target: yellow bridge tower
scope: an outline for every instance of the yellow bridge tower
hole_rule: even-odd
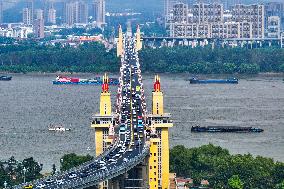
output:
[[[171,119],[171,114],[164,112],[164,106],[163,93],[161,90],[160,77],[157,75],[154,82],[154,89],[152,93],[152,114],[148,115],[148,124],[150,125],[151,129],[155,131],[158,137],[158,141],[156,140],[150,143],[153,145],[157,145],[157,150],[158,168],[157,166],[158,173],[154,179],[152,179],[153,183],[156,179],[158,182],[158,186],[149,188],[151,189],[169,189],[169,135],[168,137],[169,128],[174,126]],[[150,167],[152,162],[149,161],[149,165]],[[150,183],[150,187],[155,185],[153,184]],[[156,165],[151,166],[153,167]]]
[[[102,91],[100,97],[100,113],[93,116],[91,126],[91,128],[94,128],[95,136],[96,156],[98,156],[104,152],[108,146],[112,143],[113,139],[111,136],[113,131],[112,131],[114,123],[114,117],[111,110],[111,96],[110,96],[108,80],[109,80],[107,75],[105,74],[103,77]],[[108,182],[104,182],[99,185],[99,189],[107,189],[108,187]]]
[[[105,74],[103,77],[102,91],[100,97],[100,113],[93,116],[91,127],[95,129],[95,140],[96,152],[96,156],[100,155],[111,143],[113,139],[109,137],[110,131],[113,125],[114,119],[114,117],[111,111],[111,100],[108,83],[108,76]]]

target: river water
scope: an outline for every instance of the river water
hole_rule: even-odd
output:
[[[161,78],[162,86],[165,96],[165,111],[171,113],[174,121],[174,126],[170,131],[170,146],[181,145],[188,147],[195,147],[210,143],[226,148],[232,153],[249,153],[273,158],[280,161],[284,161],[284,83],[281,77],[266,77],[262,76],[241,79],[239,85],[220,85],[216,84],[204,85],[191,85],[186,81],[187,75],[163,74]],[[94,133],[90,127],[90,123],[92,114],[99,111],[99,99],[101,86],[91,86],[51,85],[55,75],[14,75],[13,80],[8,82],[0,81],[0,161],[14,155],[18,160],[33,156],[37,162],[44,163],[44,170],[50,170],[53,163],[59,164],[60,158],[67,153],[89,154],[94,155]],[[196,125],[204,126],[215,125],[251,126],[265,129],[264,133],[190,133],[190,127]],[[151,107],[151,94],[154,75],[145,74],[144,79],[145,92],[149,112]],[[49,124],[62,124],[66,127],[70,127],[73,131],[62,133],[57,133],[48,131]],[[113,102],[117,87],[110,87]],[[94,75],[83,74],[82,78],[94,77]]]

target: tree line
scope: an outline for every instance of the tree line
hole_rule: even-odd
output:
[[[178,177],[193,178],[195,184],[199,184],[202,179],[208,180],[211,187],[215,189],[257,189],[284,189],[284,163],[280,162],[274,162],[273,159],[259,156],[254,157],[250,154],[240,155],[241,154],[231,155],[227,150],[220,147],[210,144],[195,148],[186,148],[181,145],[173,147],[170,151],[170,171],[176,173]]]
[[[175,47],[165,47],[153,49],[149,48],[142,49],[139,55],[142,71],[149,72],[172,72],[176,73],[183,72],[187,72],[195,74],[232,74],[236,73],[247,74],[256,74],[260,72],[284,72],[284,49],[270,48],[256,49],[234,48],[218,48],[212,49],[208,47],[198,47],[194,48],[181,46]],[[103,44],[95,42],[82,44],[75,48],[68,45],[64,46],[59,44],[53,45],[41,45],[31,42],[20,42],[17,44],[11,45],[0,45],[0,71],[13,72],[55,72],[59,71],[64,72],[119,72],[120,60],[116,56],[116,49],[107,50]]]
[[[195,187],[196,186],[200,185],[200,181],[204,179],[209,180],[209,187],[216,189],[269,189],[284,189],[284,162],[276,162],[272,159],[259,156],[254,157],[250,154],[240,155],[231,155],[226,149],[222,149],[221,147],[209,144],[194,148],[186,148],[180,145],[173,147],[170,151],[170,171],[176,173],[178,177],[193,178]],[[10,186],[25,182],[29,182],[44,176],[41,173],[43,165],[35,161],[32,157],[25,159],[22,161],[18,161],[13,157],[12,157],[6,161],[0,161],[0,188],[2,188],[5,181]],[[93,160],[93,157],[89,155],[77,155],[73,153],[69,154],[66,154],[60,158],[60,171],[65,171],[89,161]],[[59,171],[53,164],[50,174],[54,174]],[[24,173],[24,167],[26,171]]]

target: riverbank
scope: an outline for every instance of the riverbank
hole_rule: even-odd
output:
[[[235,73],[248,74],[254,74],[262,72],[284,72],[284,49],[269,48],[257,49],[233,48],[217,48],[213,50],[207,47],[199,47],[193,48],[178,46],[176,47],[166,47],[154,49],[146,48],[139,51],[139,56],[142,72],[165,73],[183,73],[206,74],[231,74]],[[42,46],[33,44],[27,45],[23,45],[4,47],[0,47],[0,70],[10,72],[25,73],[42,71],[43,72],[54,72],[58,71],[65,72],[87,72],[91,73],[110,72],[114,73],[119,71],[120,60],[116,55],[116,49],[112,49],[107,52],[104,46],[98,43],[89,43],[81,45],[77,48],[65,47],[59,45],[55,46]]]
[[[284,72],[260,72],[262,73],[254,74],[241,74],[237,73],[233,74],[204,74],[184,73],[159,73],[159,75],[180,75],[181,77],[185,77],[189,76],[189,77],[193,76],[213,78],[225,77],[225,78],[234,76],[235,77],[240,78],[244,78],[263,77],[284,77]],[[17,76],[18,75],[37,76],[55,76],[59,75],[70,76],[101,76],[107,73],[111,75],[119,75],[119,73],[117,72],[101,72],[97,73],[91,72],[32,72],[22,73],[6,72],[0,71],[0,75],[13,75]],[[147,71],[142,74],[153,75],[158,73],[152,72]]]

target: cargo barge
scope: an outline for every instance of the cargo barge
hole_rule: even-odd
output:
[[[192,77],[194,78],[189,79],[191,85],[192,84],[212,84],[210,83],[214,84],[212,83],[219,84],[238,84],[238,80],[237,78],[221,79],[205,79],[203,80],[199,79]]]
[[[247,127],[230,126],[210,126],[204,127],[196,126],[192,126],[191,128],[191,132],[263,132],[264,130],[259,128]]]
[[[3,81],[10,81],[12,78],[12,76],[0,76],[0,80]]]
[[[102,85],[103,81],[103,79],[99,77],[95,77],[94,79],[89,79],[71,78],[63,76],[57,76],[57,78],[53,81],[53,84],[58,85],[74,84],[77,85]],[[108,83],[110,85],[119,85],[119,80],[115,78],[109,78]]]

